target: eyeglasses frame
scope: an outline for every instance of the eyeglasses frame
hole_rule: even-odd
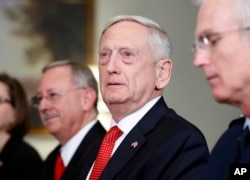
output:
[[[71,91],[83,89],[87,89],[83,87],[77,87],[75,88],[71,88],[65,91],[60,93],[58,92],[50,92],[48,95],[44,96],[34,95],[32,98],[32,106],[36,108],[38,108],[40,105],[43,99],[45,99],[51,103],[54,101],[56,101],[66,94],[67,93]],[[52,97],[52,94],[56,95],[56,98],[53,100],[54,97]]]
[[[235,33],[233,32],[249,31],[250,29],[250,27],[244,27],[246,28],[241,28],[233,30],[230,30],[222,32],[206,33],[201,34],[198,38],[196,38],[192,47],[192,50],[195,55],[198,51],[205,49],[211,48],[212,47],[225,36],[228,34]],[[217,39],[211,40],[210,40],[212,36],[217,36]]]

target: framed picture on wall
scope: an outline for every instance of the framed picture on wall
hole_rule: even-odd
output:
[[[94,63],[93,53],[94,7],[94,1],[90,0],[19,0],[17,1],[0,1],[0,35],[1,39],[0,46],[0,58],[1,64],[0,71],[5,72],[19,79],[25,87],[29,100],[35,94],[38,80],[41,74],[42,67],[49,62],[57,60],[66,59],[76,60],[88,64],[93,65]],[[42,125],[37,111],[31,107],[33,112],[33,124],[32,133],[46,133],[46,132]]]

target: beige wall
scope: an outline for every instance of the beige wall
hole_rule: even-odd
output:
[[[199,127],[204,134],[211,149],[218,138],[227,127],[229,122],[236,117],[240,115],[240,111],[232,106],[217,104],[213,99],[208,85],[204,79],[202,71],[193,67],[192,62],[193,56],[191,50],[191,46],[193,42],[193,34],[195,26],[197,7],[191,4],[189,0],[125,0],[96,0],[95,26],[96,30],[95,35],[95,51],[97,55],[98,38],[105,21],[113,16],[121,14],[129,14],[145,16],[154,20],[162,25],[168,31],[173,47],[173,54],[172,58],[174,63],[174,67],[171,82],[165,91],[164,96],[169,106],[174,108],[177,112]],[[44,157],[55,145],[57,141],[46,138],[38,137],[27,137],[28,141],[35,145]],[[104,121],[108,121],[107,119],[103,119]]]

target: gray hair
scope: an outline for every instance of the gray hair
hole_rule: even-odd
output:
[[[97,112],[98,92],[98,85],[96,80],[92,72],[87,65],[84,65],[77,61],[65,60],[57,60],[59,61],[54,61],[48,64],[42,69],[42,73],[44,73],[50,69],[61,66],[68,66],[71,68],[72,74],[72,83],[78,87],[83,88],[92,88],[96,92],[97,96],[95,103],[95,108]]]
[[[152,20],[141,16],[120,15],[112,18],[108,21],[106,23],[101,36],[101,38],[108,28],[117,23],[123,21],[132,21],[140,24],[148,28],[148,40],[150,48],[156,55],[156,57],[154,56],[157,60],[158,61],[163,59],[170,58],[172,49],[170,41],[167,32],[158,24]]]
[[[232,10],[235,14],[236,21],[237,19],[239,23],[239,25],[243,28],[250,27],[250,1],[248,0],[230,0],[233,2],[232,6]],[[199,6],[200,6],[207,0],[192,0],[193,3]]]
[[[248,0],[235,0],[235,6],[232,7],[235,9],[236,13],[236,17],[239,21],[241,27],[243,28],[250,27],[250,1]]]

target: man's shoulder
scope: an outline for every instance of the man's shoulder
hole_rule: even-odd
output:
[[[218,141],[217,144],[222,144],[225,148],[226,144],[228,145],[232,145],[233,140],[235,142],[236,142],[239,136],[242,132],[244,123],[245,122],[245,118],[244,116],[240,116],[240,117],[235,119],[230,122],[229,127],[221,136]]]
[[[245,117],[243,116],[241,116],[235,119],[230,122],[229,127],[230,128],[238,126],[243,126],[243,125],[245,121]]]
[[[100,133],[98,134],[105,135],[106,134],[106,130],[102,124],[101,124],[99,120],[97,120],[97,121],[93,126],[88,132],[88,134],[95,133],[95,134]]]

